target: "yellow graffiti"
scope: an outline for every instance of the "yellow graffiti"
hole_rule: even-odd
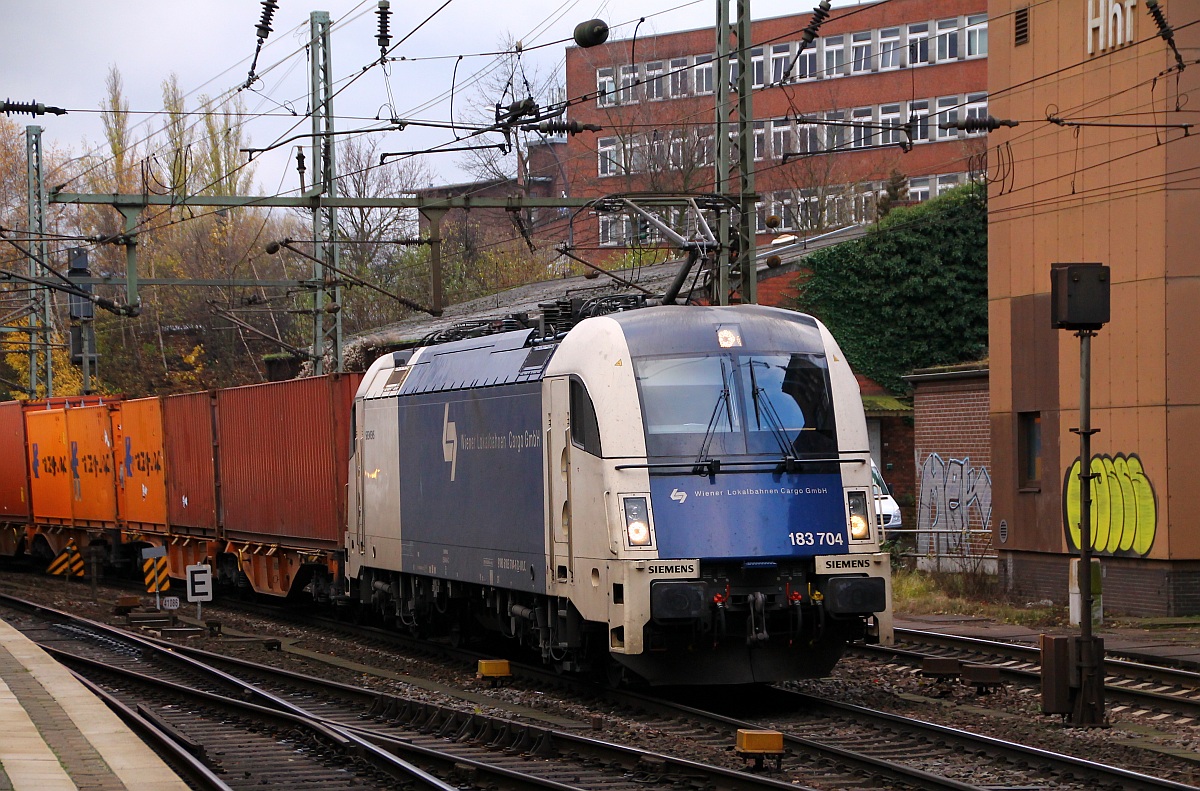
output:
[[[1091,501],[1089,511],[1092,548],[1098,552],[1146,555],[1153,544],[1156,531],[1157,509],[1154,491],[1136,454],[1117,454],[1114,458],[1106,455],[1092,457],[1090,468],[1092,474]],[[1080,462],[1077,458],[1066,474],[1063,491],[1063,504],[1067,536],[1072,550],[1080,547]]]

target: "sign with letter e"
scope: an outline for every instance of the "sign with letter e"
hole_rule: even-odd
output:
[[[187,565],[186,570],[187,601],[192,602],[205,602],[213,600],[212,568],[206,564]]]

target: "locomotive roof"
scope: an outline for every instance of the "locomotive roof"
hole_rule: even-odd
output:
[[[687,306],[662,306],[609,314],[604,317],[620,325],[632,354],[636,356],[708,352],[715,348],[717,326],[737,325],[746,350],[781,350],[819,354],[825,351],[818,324],[812,317],[791,311],[756,305],[731,307]],[[559,343],[556,339],[539,340],[533,328],[449,342],[423,348],[415,355],[399,393],[406,394],[462,389],[540,380]]]
[[[631,353],[636,356],[649,354],[666,355],[710,350],[715,340],[715,330],[718,325],[737,325],[741,333],[743,347],[749,350],[785,350],[808,353],[824,353],[824,345],[816,320],[804,314],[760,305],[746,305],[727,308],[694,305],[637,310],[607,315],[621,325]]]

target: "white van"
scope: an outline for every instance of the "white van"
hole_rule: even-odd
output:
[[[885,482],[873,461],[872,464],[873,492],[878,523],[884,534],[884,539],[892,539],[899,538],[899,534],[891,533],[902,528],[902,521],[901,512],[889,486]]]

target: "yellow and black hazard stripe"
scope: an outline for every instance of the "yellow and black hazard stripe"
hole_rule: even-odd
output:
[[[146,586],[149,593],[159,593],[168,591],[170,587],[168,560],[166,556],[152,558],[148,558],[143,561],[143,569]]]
[[[54,559],[50,564],[48,568],[49,573],[53,575],[84,576],[84,561],[74,541],[69,541],[67,545]]]

